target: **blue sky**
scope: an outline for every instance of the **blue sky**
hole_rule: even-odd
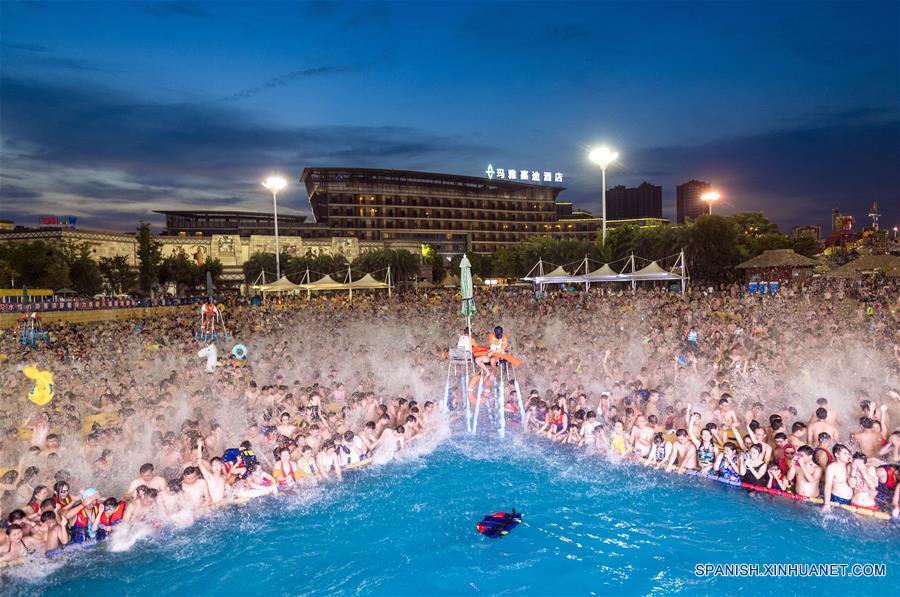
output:
[[[725,197],[717,212],[763,210],[786,231],[792,224],[827,223],[832,206],[862,218],[877,199],[886,225],[900,224],[900,3],[749,2],[387,3],[2,2],[0,14],[0,216],[33,225],[38,214],[77,215],[83,228],[131,230],[140,217],[161,224],[153,209],[269,209],[270,201],[258,181],[277,170],[293,181],[278,202],[285,211],[305,212],[305,193],[296,181],[304,166],[371,166],[482,175],[486,165],[564,171],[568,189],[560,197],[599,212],[599,172],[585,159],[590,146],[606,142],[623,156],[608,172],[608,184],[663,184],[664,212],[674,217],[675,185],[694,177],[713,182]]]

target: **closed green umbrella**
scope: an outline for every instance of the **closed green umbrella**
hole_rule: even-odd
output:
[[[460,263],[460,285],[462,297],[461,308],[461,314],[467,319],[467,326],[470,326],[470,318],[477,313],[474,301],[474,290],[471,269],[471,265],[466,255],[464,255]]]

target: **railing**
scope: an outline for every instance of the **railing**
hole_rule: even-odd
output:
[[[198,304],[206,301],[208,297],[202,296],[194,297],[169,297],[153,299],[87,299],[55,300],[9,303],[0,303],[0,312],[12,313],[51,312],[68,312],[107,309],[153,307],[170,306],[180,306]]]

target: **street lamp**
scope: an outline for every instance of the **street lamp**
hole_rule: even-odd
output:
[[[712,215],[712,206],[714,201],[720,199],[720,194],[716,192],[708,192],[701,195],[700,199],[708,203],[709,211],[709,215]]]
[[[280,279],[280,252],[278,232],[277,211],[277,193],[287,185],[287,181],[282,177],[277,175],[268,177],[262,184],[266,188],[272,192],[273,198],[275,241],[276,273],[276,280]]]
[[[616,160],[619,154],[611,150],[605,146],[593,149],[590,153],[589,159],[600,166],[602,171],[602,243],[605,247],[607,217],[606,219],[606,170],[609,164]]]

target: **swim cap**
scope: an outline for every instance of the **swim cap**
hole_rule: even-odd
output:
[[[96,488],[91,487],[86,489],[82,492],[82,500],[84,500],[90,497],[95,496],[99,493],[98,492]]]

